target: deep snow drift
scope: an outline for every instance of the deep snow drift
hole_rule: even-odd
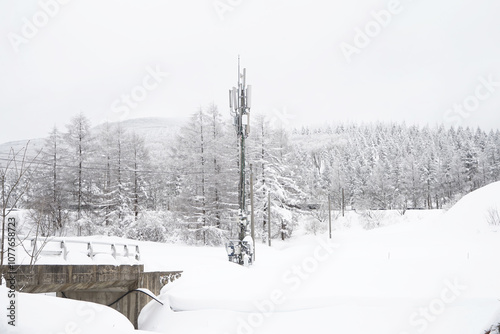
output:
[[[408,211],[400,223],[368,231],[356,227],[357,223],[352,217],[336,219],[332,241],[324,234],[313,236],[298,230],[293,238],[284,242],[273,241],[272,248],[257,242],[255,266],[245,268],[228,262],[224,248],[198,247],[141,242],[141,259],[147,270],[184,270],[182,278],[164,287],[159,298],[166,304],[149,303],[142,311],[139,320],[141,329],[167,333],[329,333],[411,334],[416,333],[481,333],[500,320],[500,232],[495,232],[497,227],[489,225],[487,218],[492,207],[500,208],[500,183],[494,183],[466,196],[447,212],[435,211]],[[92,323],[88,322],[89,316],[82,317],[77,308],[94,309],[89,304],[50,297],[20,294],[20,321],[22,333],[65,333],[64,324],[73,323],[83,333],[129,333],[132,329],[130,323],[116,312],[105,307],[95,313]],[[5,291],[0,290],[0,303],[4,303]]]
[[[0,305],[2,305],[2,320],[0,324],[0,333],[21,333],[32,334],[45,333],[49,334],[86,333],[99,333],[120,334],[135,333],[134,328],[127,318],[118,312],[108,307],[102,305],[36,294],[18,293],[16,300],[17,308],[14,327],[7,324],[4,305],[8,305],[7,290],[4,286],[0,286]]]
[[[206,254],[197,266],[186,269],[182,279],[163,288],[160,298],[174,310],[151,303],[142,311],[140,319],[141,327],[166,333],[297,333],[304,331],[318,333],[465,333],[483,333],[491,325],[500,321],[500,269],[496,264],[500,259],[500,235],[484,218],[488,209],[499,205],[500,183],[495,183],[466,196],[448,212],[441,216],[435,212],[426,212],[427,219],[417,220],[368,231],[356,229],[336,231],[331,241],[325,237],[299,236],[270,248],[258,244],[256,264],[250,268],[243,268]]]

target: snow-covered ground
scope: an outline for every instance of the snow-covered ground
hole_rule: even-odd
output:
[[[357,222],[338,219],[331,241],[327,234],[305,235],[302,230],[295,231],[292,240],[273,242],[272,248],[257,242],[255,265],[248,268],[229,263],[224,248],[200,247],[140,242],[141,259],[147,270],[184,270],[182,278],[164,287],[159,297],[165,305],[151,302],[142,310],[139,320],[141,330],[165,333],[330,333],[410,334],[417,333],[482,333],[500,320],[500,230],[488,224],[488,216],[494,207],[500,213],[500,183],[495,183],[467,195],[446,213],[439,211],[411,211],[398,223],[382,224],[387,226],[370,230],[356,228]],[[18,333],[132,333],[133,329],[128,320],[113,310],[102,306],[38,295],[19,294]],[[6,304],[6,291],[0,289],[0,305]]]

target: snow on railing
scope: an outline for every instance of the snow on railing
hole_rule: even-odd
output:
[[[94,241],[76,240],[55,238],[44,240],[34,238],[30,240],[31,248],[27,251],[31,254],[35,254],[37,259],[39,256],[48,255],[62,256],[65,261],[70,251],[84,253],[93,260],[96,255],[101,254],[107,254],[112,256],[115,260],[118,258],[132,258],[139,262],[140,258],[140,252],[139,245],[116,242]],[[78,250],[78,245],[82,245],[84,246]]]
[[[123,257],[128,258],[132,255],[138,262],[140,259],[140,255],[139,246],[135,244],[117,243],[113,243],[98,241],[88,243],[89,252],[88,256],[93,259],[95,255],[100,254],[111,254],[115,260],[118,257]],[[133,253],[129,251],[129,246],[132,246],[134,249]]]

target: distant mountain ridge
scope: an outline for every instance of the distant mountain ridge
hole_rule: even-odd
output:
[[[134,132],[144,138],[148,147],[155,148],[159,145],[163,145],[168,142],[171,142],[179,132],[182,126],[187,122],[188,118],[172,118],[149,117],[143,118],[128,119],[120,122],[121,126],[125,131],[130,133]],[[31,139],[12,141],[0,144],[0,155],[5,158],[13,148],[16,152],[25,147],[29,141],[28,154],[30,157],[34,156],[44,147],[45,138],[36,138]],[[102,128],[105,123],[101,123],[92,127],[91,131],[96,135]],[[111,122],[108,124],[117,124],[118,122]],[[66,129],[58,129],[63,133]],[[47,134],[49,133],[50,129],[47,129]]]
[[[144,138],[147,144],[159,143],[172,140],[178,133],[183,125],[187,122],[187,118],[171,118],[149,117],[147,118],[142,118],[128,119],[120,122],[121,127],[127,132],[131,133],[133,132]],[[98,131],[103,127],[105,123],[98,124],[91,129],[95,132]],[[111,122],[108,124],[116,124],[119,122]]]

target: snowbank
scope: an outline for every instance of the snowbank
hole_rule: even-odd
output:
[[[493,264],[500,262],[500,235],[488,228],[484,215],[500,196],[500,184],[493,184],[468,195],[446,214],[435,210],[412,212],[401,223],[391,224],[396,215],[386,215],[391,221],[382,221],[384,227],[371,230],[342,228],[334,231],[332,241],[327,240],[326,233],[317,236],[301,235],[284,242],[274,242],[272,249],[257,242],[255,266],[243,268],[216,258],[214,249],[194,248],[182,255],[186,268],[181,279],[163,288],[160,298],[166,305],[149,304],[142,311],[139,320],[140,328],[165,333],[297,333],[301,332],[375,334],[451,333],[458,334],[482,333],[493,324],[500,322],[500,267]],[[469,231],[483,231],[479,235]]]
[[[163,288],[160,297],[165,306],[150,302],[142,311],[139,320],[140,328],[165,333],[299,333],[303,331],[318,333],[373,333],[377,334],[428,333],[480,333],[496,321],[500,321],[500,286],[500,270],[490,266],[500,259],[500,246],[498,242],[480,254],[467,257],[467,250],[484,246],[484,239],[476,239],[464,244],[463,239],[450,238],[445,230],[433,229],[431,224],[411,225],[410,233],[392,229],[338,233],[330,243],[325,237],[304,236],[285,243],[278,243],[272,248],[257,244],[258,260],[252,268],[246,268],[211,258],[215,249],[193,248],[193,262],[205,258],[204,263],[186,269],[181,279]],[[430,314],[427,321],[421,310]],[[189,263],[189,257],[184,253],[184,260]],[[203,252],[212,253],[204,257]]]
[[[164,333],[209,334],[300,333],[385,334],[448,333],[459,334],[482,333],[500,319],[500,236],[488,224],[486,214],[492,206],[499,208],[500,183],[495,183],[467,195],[445,214],[436,210],[408,212],[402,218],[393,213],[384,214],[383,227],[370,230],[346,227],[359,225],[345,217],[341,228],[335,229],[331,241],[325,233],[315,236],[298,233],[291,239],[284,242],[273,240],[272,248],[257,242],[255,264],[248,269],[229,262],[223,247],[193,247],[140,241],[141,259],[147,271],[184,270],[181,278],[163,288],[159,297],[164,306],[152,301],[140,312],[139,323],[140,329]],[[56,298],[21,294],[19,322],[23,322],[23,333],[65,333],[65,326],[79,326],[83,333],[131,333],[131,323],[111,309],[89,303],[82,303]],[[0,290],[0,305],[6,302],[5,291]]]
[[[58,333],[101,334],[107,334],[136,333],[133,326],[125,316],[111,308],[98,304],[36,294],[18,293],[16,300],[15,328],[6,323],[6,309],[5,305],[9,305],[8,292],[3,284],[0,288],[0,304],[2,307],[0,326],[0,333],[25,334],[53,334]]]
[[[493,227],[489,222],[490,213],[499,215],[500,211],[500,182],[495,182],[472,192],[466,195],[453,206],[445,215],[445,221],[450,224],[452,224],[461,229],[468,232],[484,232],[500,228],[500,222],[500,221],[497,222],[499,225]]]

